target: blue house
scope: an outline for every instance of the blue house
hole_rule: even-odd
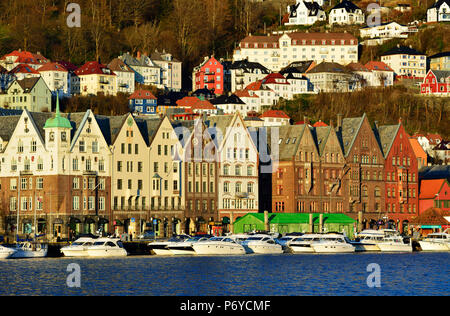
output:
[[[129,98],[129,107],[131,112],[138,112],[142,114],[157,114],[157,99],[150,91],[146,90],[136,90]]]

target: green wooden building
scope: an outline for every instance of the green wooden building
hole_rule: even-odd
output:
[[[310,232],[310,213],[269,213],[268,216],[269,230],[272,232],[277,232],[281,234],[296,232],[306,233]],[[356,221],[350,217],[344,214],[336,214],[326,213],[321,215],[323,216],[323,232],[344,232],[348,237],[353,238],[356,225]],[[262,213],[249,213],[235,221],[233,226],[235,234],[241,233],[245,233],[253,231],[265,231],[264,214]],[[313,213],[312,222],[313,232],[318,233],[320,229],[320,213]]]

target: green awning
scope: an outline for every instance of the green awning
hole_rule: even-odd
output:
[[[424,229],[440,229],[443,228],[439,225],[422,225],[421,228]]]

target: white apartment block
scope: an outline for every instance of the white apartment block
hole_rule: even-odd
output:
[[[449,22],[450,20],[450,0],[436,0],[436,1],[427,11],[427,21],[428,23],[433,22]]]
[[[295,61],[305,61],[310,60],[319,63],[324,61],[341,63],[345,65],[358,60],[358,39],[349,33],[304,33],[295,32],[268,36],[248,36],[241,41],[233,56],[233,61],[247,59],[251,62],[257,62],[269,69],[273,71],[278,71]]]
[[[407,77],[424,78],[426,75],[426,62],[427,58],[426,55],[415,50],[410,47],[398,46],[385,53],[381,57],[381,61],[388,65],[391,69],[395,71],[395,76]]]

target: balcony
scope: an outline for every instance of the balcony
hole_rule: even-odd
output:
[[[100,79],[99,82],[101,84],[109,84],[109,80],[105,79]]]
[[[20,175],[23,176],[29,176],[33,175],[33,172],[30,170],[22,170],[24,171],[20,171]]]
[[[95,176],[97,175],[97,171],[89,170],[84,170],[83,173],[83,175],[90,176]]]

